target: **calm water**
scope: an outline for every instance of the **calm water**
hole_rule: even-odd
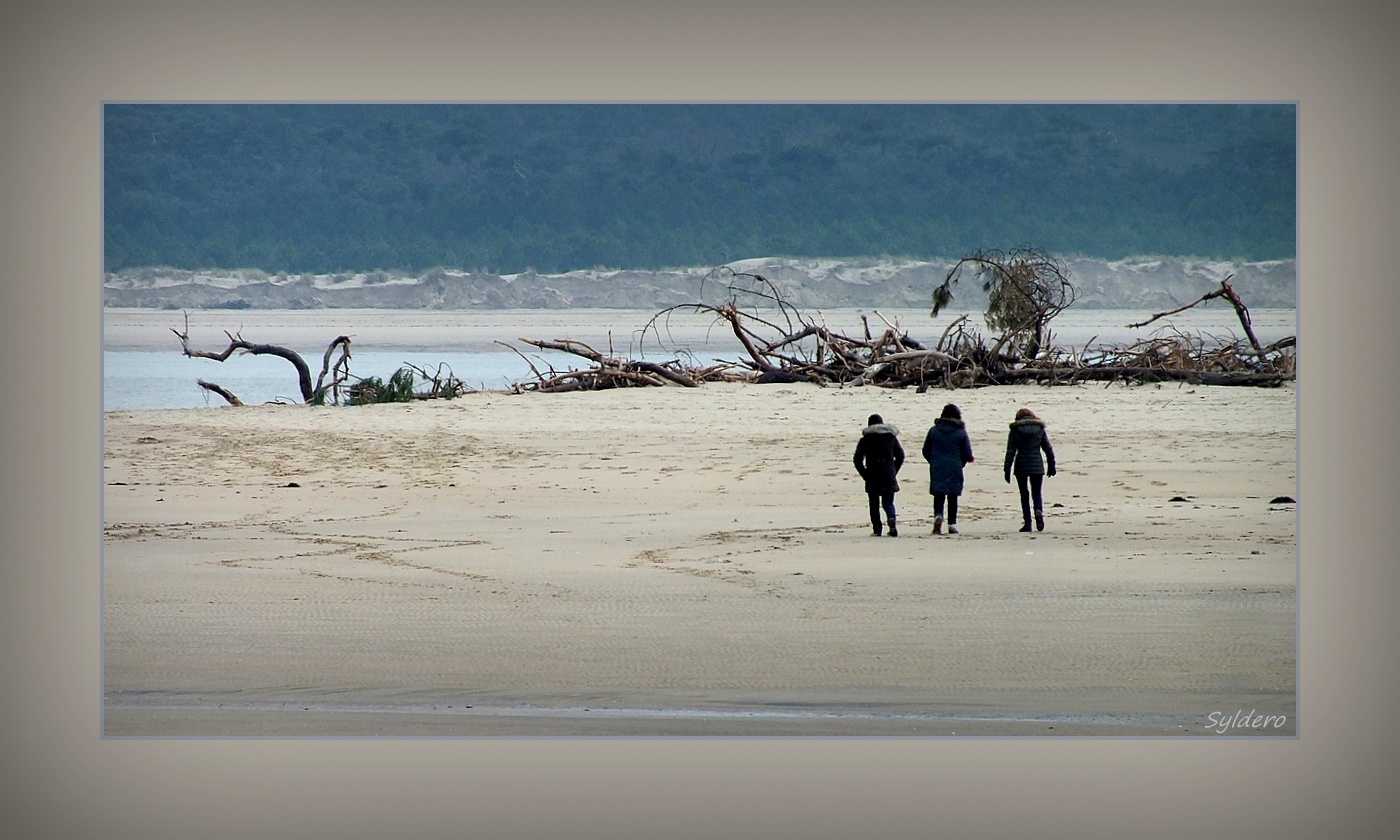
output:
[[[103,351],[103,410],[128,410],[185,408],[227,405],[221,397],[207,392],[196,383],[201,379],[219,384],[248,404],[277,400],[301,403],[295,368],[284,359],[267,356],[239,356],[222,363],[207,359],[187,358],[176,351]],[[437,351],[411,352],[355,352],[351,355],[351,372],[357,377],[376,376],[386,381],[401,367],[409,363],[430,372],[448,371],[477,390],[508,389],[510,383],[534,378],[530,368],[518,355],[510,352],[446,353]],[[312,370],[313,382],[320,371],[320,354],[308,353],[304,355]],[[554,365],[565,370],[571,365],[558,358]]]
[[[605,353],[614,337],[616,355],[662,361],[677,357],[677,349],[695,354],[687,363],[741,358],[732,335],[705,322],[678,325],[664,350],[654,344],[629,347],[628,329],[611,325],[643,325],[653,313],[589,311],[571,320],[569,312],[549,311],[535,315],[515,313],[508,324],[484,323],[495,315],[479,316],[475,324],[463,313],[362,312],[352,316],[362,320],[380,319],[379,327],[392,341],[366,329],[365,339],[357,338],[350,371],[357,377],[377,376],[385,380],[407,363],[435,372],[441,365],[474,389],[499,390],[534,377],[528,361],[492,342],[507,337],[540,371],[590,368],[586,360],[569,354],[540,351],[514,340],[520,336],[538,339],[580,338]],[[113,340],[104,340],[102,377],[104,410],[180,409],[225,406],[224,400],[199,388],[197,379],[218,383],[248,404],[277,400],[300,402],[295,370],[287,361],[276,357],[240,355],[223,362],[182,356],[169,330],[170,313],[111,314]],[[1055,323],[1054,342],[1057,346],[1122,345],[1151,336],[1164,322],[1134,330],[1125,326],[1151,316],[1138,311],[1090,310],[1064,313]],[[284,344],[301,353],[317,375],[327,336],[333,337],[340,324],[313,325],[314,340],[304,346],[279,337],[296,331],[277,319],[342,317],[338,315],[268,314],[273,326],[258,331],[255,340]],[[1171,319],[1166,326],[1232,340],[1244,335],[1232,309],[1200,308]],[[953,318],[930,320],[923,310],[883,313],[916,339],[931,345]],[[1295,310],[1252,311],[1254,329],[1263,343],[1298,333]],[[826,324],[836,331],[855,337],[862,329],[859,312],[839,311],[826,314]],[[222,349],[222,341],[193,342],[204,349]],[[978,312],[971,317],[971,325],[986,334]],[[132,319],[147,318],[152,323],[133,326]],[[883,326],[872,318],[872,332]]]

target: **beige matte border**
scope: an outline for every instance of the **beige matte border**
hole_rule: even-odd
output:
[[[1379,526],[1393,522],[1387,426],[1392,391],[1363,368],[1399,307],[1384,253],[1396,232],[1394,7],[1389,3],[1141,2],[846,3],[515,2],[498,8],[446,3],[91,3],[19,0],[0,7],[4,301],[5,558],[0,581],[0,742],[4,747],[0,829],[7,836],[418,836],[565,837],[868,836],[1317,836],[1339,824],[1364,831],[1395,815],[1391,746],[1397,570]],[[99,740],[100,471],[100,102],[109,99],[980,100],[1298,100],[1301,156],[1301,688],[1302,738],[1284,742],[736,741],[198,742]]]

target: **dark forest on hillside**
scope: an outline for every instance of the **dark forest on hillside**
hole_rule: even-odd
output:
[[[373,104],[107,104],[103,113],[105,267],[258,268],[268,272],[421,271],[441,266],[499,272],[714,265],[755,256],[885,256],[926,259],[1029,244],[1051,252],[1111,258],[1149,254],[1252,260],[1291,258],[1296,252],[1296,108],[1290,104]]]

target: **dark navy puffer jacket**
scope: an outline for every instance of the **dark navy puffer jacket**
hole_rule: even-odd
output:
[[[973,460],[972,448],[962,420],[954,418],[939,418],[929,430],[922,447],[922,455],[929,464],[930,480],[930,494],[962,495],[964,487],[963,466]]]
[[[853,457],[854,466],[864,479],[866,493],[897,493],[900,488],[896,477],[905,459],[905,454],[898,439],[898,430],[890,424],[882,423],[865,427]]]
[[[1051,472],[1055,471],[1055,455],[1045,427],[1044,421],[1037,418],[1026,418],[1011,423],[1006,450],[1004,469],[1008,474],[1013,473],[1019,475],[1045,475],[1047,471],[1046,461]],[[1041,457],[1042,450],[1045,454],[1045,462]]]

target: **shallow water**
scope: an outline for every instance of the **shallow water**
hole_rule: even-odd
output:
[[[225,362],[184,357],[172,329],[188,330],[193,348],[219,350],[226,346],[225,328],[252,341],[281,344],[301,353],[317,374],[326,345],[339,334],[352,336],[351,372],[357,377],[377,376],[386,380],[403,365],[451,373],[477,390],[499,390],[534,377],[531,365],[542,371],[587,368],[589,362],[571,354],[540,350],[521,341],[573,339],[606,354],[662,361],[683,356],[690,363],[740,359],[740,347],[726,325],[700,314],[677,313],[660,324],[651,322],[655,312],[636,310],[499,310],[477,311],[353,310],[197,312],[186,325],[181,314],[172,311],[119,309],[104,311],[102,371],[104,411],[217,407],[225,402],[197,385],[199,379],[216,382],[250,404],[277,400],[300,402],[295,371],[286,360],[269,356],[236,355]],[[1196,308],[1135,330],[1127,325],[1148,319],[1152,313],[1122,310],[1070,310],[1056,319],[1051,337],[1057,346],[1077,348],[1128,344],[1163,331],[1182,330],[1228,341],[1245,337],[1234,310],[1224,304]],[[944,313],[932,320],[926,310],[865,311],[845,309],[814,313],[832,330],[851,336],[881,332],[887,321],[924,343],[933,343],[956,318],[969,314],[969,328],[988,334],[979,313]],[[1253,329],[1265,343],[1297,333],[1297,310],[1252,311]]]

